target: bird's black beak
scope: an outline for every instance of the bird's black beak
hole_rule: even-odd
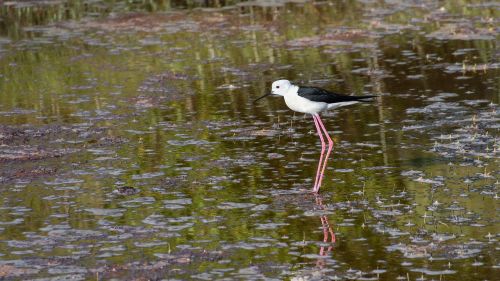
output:
[[[255,102],[252,103],[255,103],[261,99],[262,99],[273,94],[272,92],[270,93],[268,93],[260,97],[253,101]]]

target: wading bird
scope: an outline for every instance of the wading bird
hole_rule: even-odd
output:
[[[271,92],[264,95],[255,100],[254,103],[265,97],[273,95],[279,95],[284,97],[286,105],[291,109],[298,112],[307,113],[312,115],[322,145],[321,154],[316,175],[315,183],[312,192],[317,193],[321,185],[328,158],[331,152],[333,146],[333,142],[328,133],[319,115],[320,112],[365,101],[376,96],[369,95],[365,96],[351,96],[334,93],[324,89],[316,87],[306,87],[293,85],[289,80],[278,80],[273,82]],[[326,145],[322,133],[323,131],[328,141],[328,149],[325,158],[324,155]]]

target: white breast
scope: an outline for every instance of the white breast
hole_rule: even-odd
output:
[[[284,96],[285,102],[288,107],[293,110],[299,112],[312,114],[316,114],[328,108],[328,104],[323,102],[314,102],[302,97],[297,94],[298,88],[297,86],[292,86],[288,92]]]

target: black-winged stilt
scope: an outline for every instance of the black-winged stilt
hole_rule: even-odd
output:
[[[334,93],[318,87],[306,87],[293,85],[289,80],[278,80],[273,82],[271,92],[264,95],[255,100],[254,102],[271,95],[279,95],[284,97],[286,105],[291,109],[298,112],[307,113],[312,115],[314,120],[317,131],[321,141],[322,147],[321,154],[318,166],[313,192],[317,193],[321,185],[328,158],[331,152],[333,146],[333,142],[328,133],[318,113],[323,111],[357,103],[377,96],[351,96]],[[323,131],[328,141],[328,149],[323,163],[323,159],[326,146],[322,132]]]

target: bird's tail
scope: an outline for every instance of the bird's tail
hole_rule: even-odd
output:
[[[354,99],[351,99],[355,101],[365,102],[369,102],[373,101],[372,98],[375,98],[379,96],[376,95],[369,95],[365,96],[350,96]]]

